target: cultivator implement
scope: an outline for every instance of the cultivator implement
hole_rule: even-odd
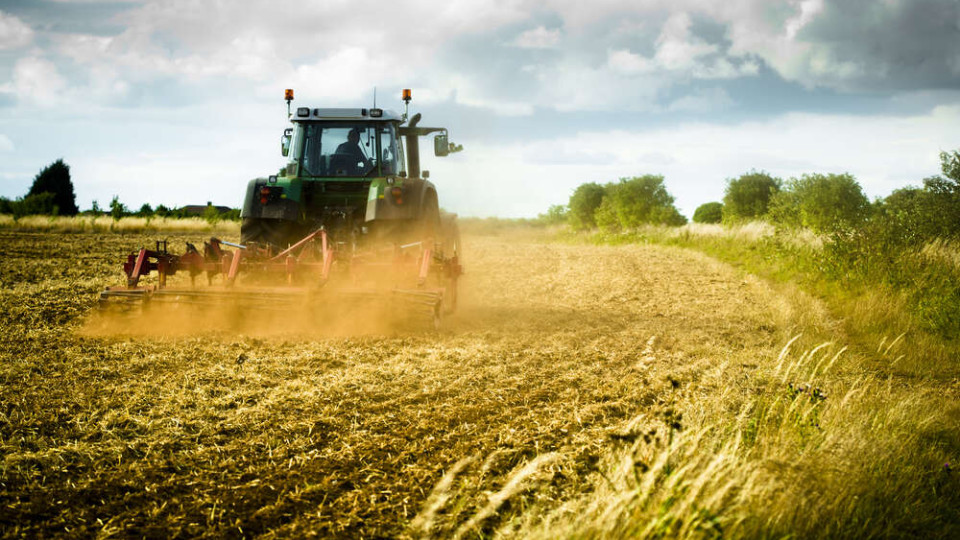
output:
[[[204,244],[202,252],[189,242],[184,254],[169,253],[166,241],[158,241],[153,249],[142,248],[129,256],[123,267],[127,280],[126,285],[106,288],[100,295],[100,307],[119,310],[142,309],[165,304],[208,307],[243,317],[256,313],[295,314],[299,318],[308,317],[320,324],[347,312],[384,314],[405,323],[438,326],[443,314],[451,312],[456,308],[458,278],[462,272],[457,256],[447,257],[434,247],[432,240],[363,250],[330,241],[325,230],[319,229],[278,253],[273,245],[237,244],[213,238]],[[188,284],[182,278],[173,284],[173,277],[189,276]]]

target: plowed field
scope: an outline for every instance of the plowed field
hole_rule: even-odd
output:
[[[461,308],[439,332],[395,331],[328,333],[322,327],[293,334],[276,327],[269,332],[202,331],[172,335],[90,335],[84,331],[85,317],[103,286],[122,281],[117,264],[131,249],[154,240],[146,235],[1,233],[0,241],[0,535],[7,537],[119,533],[125,536],[295,536],[382,537],[504,532],[531,516],[554,509],[602,484],[596,465],[618,440],[623,423],[641,413],[679,429],[698,411],[678,406],[696,402],[696,393],[722,391],[697,382],[704,371],[727,365],[732,389],[756,364],[774,359],[800,319],[821,316],[788,304],[760,283],[706,257],[683,250],[638,245],[618,247],[575,246],[528,237],[467,235]],[[172,236],[173,250],[202,238]]]

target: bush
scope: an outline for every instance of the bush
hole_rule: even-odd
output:
[[[604,186],[605,194],[595,216],[596,223],[603,230],[614,231],[632,228],[646,224],[683,225],[687,221],[673,205],[674,199],[665,189],[663,175],[645,175],[640,177],[623,178],[617,183],[611,183]]]
[[[55,194],[47,192],[32,194],[8,203],[8,207],[15,220],[30,215],[56,215],[58,210],[55,200]]]
[[[770,203],[770,215],[775,223],[789,227],[805,227],[819,233],[831,233],[854,228],[863,224],[869,214],[870,204],[861,187],[851,174],[807,174],[798,179],[791,179],[783,190],[776,194]]]
[[[44,193],[52,193],[52,199],[45,214],[55,214],[69,216],[76,215],[79,211],[76,203],[73,185],[71,181],[69,167],[61,158],[39,171],[24,201],[33,196],[38,196]]]
[[[783,181],[764,172],[751,171],[735,179],[729,179],[723,200],[723,219],[728,222],[755,219],[767,214],[770,202],[773,196],[780,190]]]
[[[138,217],[151,217],[154,215],[154,211],[149,203],[144,203],[136,213],[135,215]]]
[[[110,214],[114,221],[117,221],[121,218],[129,214],[126,206],[120,202],[118,196],[114,196],[110,204]]]
[[[563,205],[551,205],[546,213],[538,215],[537,220],[546,225],[558,225],[566,222],[568,216],[567,207]]]
[[[577,187],[569,200],[567,218],[571,226],[575,229],[581,230],[595,228],[597,225],[595,218],[595,214],[603,199],[605,192],[605,188],[597,183],[586,183]]]
[[[719,202],[710,202],[699,206],[695,211],[693,215],[693,222],[698,223],[719,223],[722,221],[723,211],[723,204]]]

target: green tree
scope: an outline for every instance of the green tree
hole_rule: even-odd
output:
[[[723,213],[723,204],[719,202],[709,202],[699,206],[694,212],[692,220],[696,223],[719,223],[722,221]]]
[[[645,224],[682,225],[687,221],[674,206],[674,199],[665,188],[663,175],[645,175],[639,177],[623,178],[617,183],[611,183],[604,186],[605,194],[602,201],[595,214],[596,223],[602,230],[613,231],[633,228]]]
[[[605,191],[604,187],[596,183],[586,183],[579,185],[571,196],[569,200],[567,215],[570,225],[575,229],[581,230],[594,228],[598,225],[595,220],[595,214],[603,199]]]
[[[43,212],[69,216],[76,215],[79,211],[76,204],[76,199],[68,165],[64,163],[61,158],[44,168],[37,174],[29,191],[26,198],[44,193],[53,194],[50,212]]]
[[[202,217],[209,223],[212,225],[217,223],[221,219],[221,215],[219,211],[212,203],[213,202],[208,201]]]
[[[853,228],[862,225],[869,214],[870,204],[861,187],[851,174],[805,174],[801,178],[789,180],[784,189],[777,194],[771,203],[770,214],[775,223],[793,227],[803,226],[820,233],[830,233]]]
[[[126,206],[120,202],[118,196],[114,196],[110,204],[110,214],[114,221],[117,221],[129,213]]]
[[[149,203],[144,203],[136,213],[137,217],[151,217],[154,215],[154,211]]]
[[[162,204],[161,204],[156,207],[154,214],[160,217],[165,217],[169,216],[173,213],[171,209]]]
[[[13,214],[15,220],[28,215],[57,215],[57,207],[55,203],[54,194],[49,192],[42,192],[23,197],[9,203],[11,213]]]
[[[538,220],[547,225],[556,225],[564,223],[567,221],[567,207],[564,205],[551,205],[546,213],[538,215]]]
[[[750,220],[762,217],[767,214],[771,198],[780,190],[783,181],[764,172],[751,171],[735,179],[729,179],[723,200],[723,217],[724,221]]]

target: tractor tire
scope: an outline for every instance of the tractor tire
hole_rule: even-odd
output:
[[[415,240],[424,241],[423,246],[433,248],[441,241],[440,235],[440,212],[436,196],[433,192],[428,192],[423,203],[419,218],[415,223],[414,230]]]
[[[285,220],[257,218],[244,218],[241,223],[241,244],[255,243],[261,245],[271,245],[282,250],[286,248],[290,242],[297,240],[297,230],[296,224]]]

